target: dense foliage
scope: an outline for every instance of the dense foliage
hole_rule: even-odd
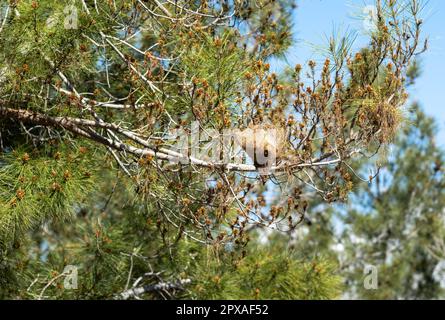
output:
[[[331,239],[318,238],[320,255],[279,240],[261,244],[264,230],[271,229],[292,234],[307,221],[308,209],[346,199],[354,187],[357,166],[388,146],[404,122],[402,109],[407,99],[406,90],[414,57],[423,51],[420,14],[423,6],[414,0],[407,5],[392,0],[376,1],[376,20],[367,46],[354,53],[347,36],[331,39],[328,55],[319,66],[314,60],[282,75],[269,71],[271,58],[280,58],[292,44],[291,23],[295,2],[284,0],[230,1],[75,1],[33,0],[7,1],[0,1],[0,226],[0,295],[4,298],[124,298],[223,298],[330,299],[339,297],[342,289],[337,260],[327,248]],[[79,280],[77,290],[65,289],[66,267],[77,266]],[[274,161],[262,164],[255,149]],[[363,180],[374,181],[375,172]],[[318,228],[329,228],[329,224],[318,223]],[[267,199],[270,193],[275,194],[273,202]]]

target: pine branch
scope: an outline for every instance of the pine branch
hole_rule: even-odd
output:
[[[258,169],[253,165],[205,161],[164,148],[157,149],[152,147],[144,140],[131,131],[126,130],[115,124],[79,118],[65,117],[53,117],[43,114],[22,109],[14,109],[2,107],[0,110],[0,118],[11,118],[15,120],[36,125],[40,125],[61,128],[115,150],[120,151],[125,151],[138,157],[151,156],[157,159],[177,163],[184,160],[192,165],[205,168],[218,169],[226,171],[255,172]],[[307,163],[300,163],[296,164],[289,163],[272,167],[271,171],[286,171],[290,169],[297,169],[335,165],[350,157],[360,152],[360,150],[354,150],[344,159],[339,157],[332,160],[327,160],[332,154],[324,155]],[[108,129],[123,135],[127,138],[143,146],[145,148],[138,148],[128,144],[105,137],[96,132],[92,128]]]

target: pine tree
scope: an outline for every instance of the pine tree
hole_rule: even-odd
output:
[[[292,1],[261,0],[257,3],[234,1],[155,1],[69,2],[49,0],[0,1],[1,26],[0,38],[0,293],[3,298],[181,298],[215,298],[219,297],[305,299],[336,298],[340,287],[334,262],[324,258],[305,259],[292,252],[271,255],[274,247],[257,249],[254,229],[269,227],[292,232],[303,220],[308,202],[301,196],[308,190],[318,190],[313,196],[323,203],[344,199],[353,187],[348,169],[360,155],[375,152],[389,143],[403,122],[400,111],[407,98],[405,87],[411,59],[422,51],[420,9],[415,0],[408,8],[395,1],[377,1],[378,22],[367,47],[358,52],[350,52],[350,46],[330,47],[331,60],[327,58],[319,68],[313,60],[307,66],[295,65],[291,83],[270,71],[270,59],[282,56],[292,43],[290,18],[295,5]],[[241,150],[232,143],[221,143],[219,148],[208,150],[205,141],[224,138],[226,133],[258,127],[279,129],[285,139],[275,151],[254,143],[265,156],[279,154],[280,162],[267,168],[274,174],[263,174],[255,156],[244,163],[232,154]],[[80,281],[78,290],[66,290],[64,269],[70,265],[78,266]],[[281,186],[279,205],[272,206],[264,199],[271,182]],[[197,141],[192,141],[195,128],[204,132]],[[400,27],[416,36],[408,38],[399,32]]]

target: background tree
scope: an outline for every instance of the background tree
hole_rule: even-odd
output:
[[[363,186],[351,199],[351,204],[343,218],[345,225],[343,240],[349,263],[344,266],[348,281],[346,285],[356,289],[352,292],[362,298],[395,299],[436,299],[443,296],[443,289],[440,285],[441,279],[436,277],[434,272],[438,262],[430,250],[436,240],[444,237],[443,210],[445,203],[443,168],[444,153],[435,143],[436,126],[432,118],[426,116],[416,105],[413,109],[412,125],[406,128],[391,153],[390,159],[386,168],[372,185],[368,187]],[[379,290],[364,290],[363,285],[363,272],[365,265],[373,265],[378,268]]]

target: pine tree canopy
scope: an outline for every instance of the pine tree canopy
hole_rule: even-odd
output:
[[[426,49],[422,31],[421,4],[417,1],[376,0],[375,27],[367,34],[367,46],[355,50],[348,35],[333,36],[321,57],[280,72],[273,72],[272,62],[283,57],[294,44],[292,17],[298,5],[290,0],[225,1],[117,0],[110,1],[0,0],[0,297],[18,299],[157,299],[180,298],[207,299],[332,299],[340,297],[344,286],[337,270],[341,264],[328,249],[314,251],[273,239],[264,244],[261,239],[268,229],[290,235],[308,222],[307,212],[318,205],[327,206],[347,200],[356,183],[379,180],[378,170],[363,178],[358,167],[363,163],[377,159],[409,123],[403,110],[408,98],[407,87],[416,76],[415,58]],[[400,182],[394,191],[378,196],[388,200],[375,206],[378,211],[391,197],[422,190],[422,180],[407,181],[402,172],[411,168],[388,168]],[[385,216],[363,216],[353,210],[349,218],[365,222],[368,233],[387,221]],[[67,266],[75,266],[79,278],[77,290],[68,290],[64,284]],[[408,145],[399,151],[409,157],[420,158]],[[404,248],[408,255],[417,250],[418,242]],[[316,243],[327,248],[332,240],[319,238]],[[412,264],[423,264],[423,256],[413,257]],[[399,216],[407,209],[401,205],[392,214]],[[320,223],[318,228],[330,228],[329,222]],[[439,190],[441,181],[429,181]],[[357,222],[354,232],[360,235],[361,227]]]

